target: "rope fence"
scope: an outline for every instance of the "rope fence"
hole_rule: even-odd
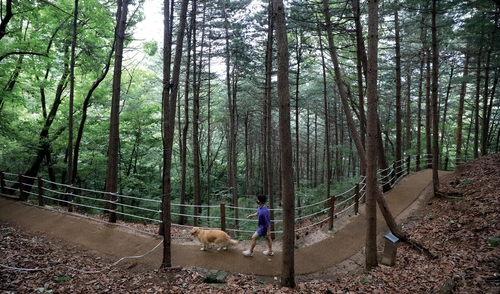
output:
[[[161,223],[161,217],[162,197],[137,197],[87,189],[54,182],[42,178],[4,172],[0,172],[0,192],[4,195],[26,201],[30,198],[37,198],[39,206],[43,206],[50,202],[54,205],[66,207],[69,212],[76,212],[87,216],[107,214],[113,214],[121,220],[133,220],[148,223],[157,224]],[[189,228],[194,225],[206,228],[218,228],[238,236],[245,234],[253,234],[258,219],[246,219],[247,214],[254,213],[257,209],[252,197],[245,198],[238,207],[221,202],[217,205],[196,205],[171,203],[172,226],[177,226],[183,228]],[[298,199],[295,209],[295,229],[296,233],[327,224],[329,228],[333,228],[334,219],[347,215],[358,214],[360,203],[364,203],[366,192],[366,183],[365,178],[361,177],[359,183],[339,194],[313,203],[303,203]],[[379,183],[384,190],[392,188],[399,180],[412,171],[418,171],[427,166],[431,155],[423,155],[421,160],[420,156],[416,156],[415,160],[411,161],[409,156],[393,163],[387,168],[379,171]],[[283,213],[281,208],[269,208],[272,216],[273,234],[282,234]],[[183,219],[176,224],[174,218]]]

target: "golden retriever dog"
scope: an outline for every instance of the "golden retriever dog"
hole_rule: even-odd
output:
[[[205,230],[198,227],[195,227],[190,231],[191,235],[196,236],[203,246],[200,250],[207,250],[210,248],[210,244],[216,244],[218,247],[217,251],[222,248],[226,251],[229,245],[235,245],[238,243],[236,240],[232,240],[228,235],[228,234],[221,230]]]

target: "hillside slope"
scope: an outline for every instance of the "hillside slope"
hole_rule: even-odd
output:
[[[223,284],[206,283],[206,277],[194,269],[174,268],[167,270],[149,270],[132,261],[126,261],[110,267],[115,261],[84,248],[53,238],[25,231],[6,223],[0,223],[0,289],[5,293],[185,293],[385,293],[500,293],[500,248],[498,244],[500,236],[500,153],[483,157],[463,165],[454,173],[442,178],[438,196],[430,197],[400,225],[414,244],[420,244],[425,250],[403,243],[398,249],[396,265],[389,267],[381,265],[369,272],[341,276],[315,275],[298,277],[297,287],[293,289],[279,289],[277,279],[273,281],[263,281],[259,277],[247,275],[230,275]],[[97,272],[83,272],[64,266],[77,263],[79,269],[104,269]],[[36,270],[41,264],[45,265],[44,269]],[[383,244],[380,244],[379,251],[383,251]],[[16,269],[4,266],[21,267]]]

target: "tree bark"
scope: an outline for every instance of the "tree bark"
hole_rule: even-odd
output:
[[[187,19],[187,13],[189,0],[182,0],[179,17],[179,23],[176,42],[174,59],[171,82],[168,81],[169,76],[164,75],[163,91],[162,96],[164,111],[163,116],[164,138],[163,136],[164,155],[163,188],[162,206],[163,210],[162,216],[163,222],[163,235],[164,239],[163,250],[163,258],[161,268],[171,267],[171,209],[170,205],[171,197],[171,180],[172,152],[174,137],[175,121],[177,97],[179,83],[181,62],[183,49],[183,43]],[[165,51],[164,56],[170,55],[168,48],[169,40],[168,33],[170,29],[167,26],[167,18],[168,4],[165,0],[165,18],[164,22],[165,28],[164,37]],[[171,65],[164,60],[164,74],[166,69]]]
[[[482,157],[488,153],[488,149],[489,117],[488,109],[489,85],[489,80],[491,57],[491,49],[488,49],[486,53],[486,58],[484,83],[484,87],[482,106],[482,110],[481,133],[481,146],[480,148]]]
[[[396,54],[395,58],[396,66],[395,70],[396,74],[396,112],[395,116],[396,122],[396,128],[395,161],[395,177],[399,178],[401,174],[402,154],[402,112],[401,101],[402,97],[401,68],[401,54],[399,20],[399,15],[398,11],[399,7],[396,7],[394,15],[395,19],[395,47]]]
[[[5,5],[5,16],[4,14],[0,23],[0,40],[7,34],[7,30],[6,29],[9,22],[13,16],[14,15],[12,11],[12,0],[6,0]]]
[[[281,180],[282,180],[283,214],[283,250],[281,280],[281,286],[295,288],[294,259],[294,245],[295,235],[294,231],[295,223],[294,201],[293,162],[290,117],[290,111],[289,72],[289,59],[287,33],[285,18],[284,4],[282,0],[273,0],[273,12],[276,22],[276,33],[278,53],[278,76],[277,85],[279,104],[279,126],[280,148],[280,159],[282,171]]]
[[[224,8],[224,13],[225,47],[226,76],[227,98],[229,111],[228,150],[228,182],[231,193],[234,210],[235,226],[238,227],[238,196],[237,173],[237,150],[236,146],[237,134],[237,115],[236,94],[237,74],[236,65],[235,63],[231,69],[231,60],[229,28],[229,21],[226,10]]]
[[[367,146],[366,161],[367,165],[366,188],[366,236],[365,240],[366,252],[365,269],[369,270],[378,265],[377,254],[377,227],[376,204],[375,200],[378,189],[377,176],[377,154],[378,144],[377,139],[378,133],[378,100],[377,96],[378,62],[378,2],[375,0],[369,0],[368,5],[368,57],[367,80],[367,103],[368,107],[367,132]]]
[[[462,139],[463,127],[463,119],[465,99],[466,92],[467,86],[466,78],[468,77],[468,70],[470,58],[470,54],[467,48],[465,52],[465,57],[463,75],[464,80],[461,85],[459,100],[458,110],[457,117],[457,128],[456,151],[456,166],[460,165],[465,160],[462,160],[462,143],[463,137]]]
[[[479,116],[480,108],[480,102],[481,80],[481,72],[482,52],[483,48],[482,42],[480,42],[479,47],[479,51],[477,56],[476,79],[476,89],[474,107],[474,120],[473,118],[474,131],[473,136],[474,134],[473,153],[474,159],[479,158],[479,137],[480,135],[479,130],[480,120]]]
[[[118,27],[116,36],[115,34],[116,43],[114,67],[113,80],[113,85],[110,120],[108,154],[108,158],[106,176],[106,184],[105,189],[107,202],[106,203],[105,208],[109,209],[109,222],[114,223],[116,222],[116,206],[118,182],[119,152],[119,111],[121,91],[121,75],[123,55],[125,37],[125,33],[127,22],[128,4],[128,0],[118,0],[117,27]]]
[[[361,143],[360,137],[357,131],[348,101],[341,76],[340,67],[337,56],[335,45],[333,39],[332,25],[330,17],[329,4],[327,0],[323,0],[323,10],[325,18],[328,42],[330,54],[334,65],[335,78],[340,95],[352,140],[354,140],[357,151],[361,161],[366,161],[367,157],[364,147]],[[393,217],[385,201],[381,192],[377,189],[375,197],[387,224],[390,229],[398,238],[402,239],[404,238]]]
[[[191,12],[191,24],[187,30],[187,50],[185,79],[184,90],[184,121],[182,125],[180,118],[178,123],[179,127],[180,144],[179,149],[180,156],[181,174],[180,185],[181,183],[180,192],[180,199],[181,209],[179,217],[179,224],[184,224],[185,222],[184,216],[185,212],[186,191],[187,169],[187,140],[190,120],[189,113],[189,98],[190,78],[191,46],[191,39],[193,26],[192,25],[194,20],[193,12]],[[193,225],[198,227],[198,220],[197,216],[198,212],[196,208],[197,203],[195,198],[192,204],[194,204],[193,211]],[[179,104],[179,118],[181,115],[181,110]]]
[[[69,102],[68,125],[68,131],[67,162],[67,191],[68,195],[71,195],[71,187],[73,183],[73,120],[74,99],[75,85],[74,71],[75,67],[75,51],[77,40],[78,9],[78,0],[74,0],[73,26],[73,30],[71,50],[70,71],[70,97]],[[72,213],[73,208],[70,203],[68,206],[68,211]],[[67,199],[71,203],[72,199]]]
[[[317,17],[317,31],[320,49],[322,64],[323,95],[324,120],[325,146],[325,164],[327,172],[325,178],[325,184],[326,188],[325,195],[325,199],[329,199],[331,195],[331,184],[332,184],[330,168],[331,164],[331,150],[330,137],[330,113],[328,105],[327,77],[326,68],[327,70],[324,53],[323,38],[321,31],[319,19]],[[319,156],[315,151],[316,157]],[[316,135],[318,130],[315,130]]]
[[[360,11],[359,0],[352,0],[353,11],[353,15],[355,19],[356,34],[357,62],[358,97],[359,104],[358,107],[359,111],[360,129],[360,137],[362,146],[366,146],[366,118],[365,109],[363,79],[366,81],[367,73],[367,59],[365,46],[363,38],[363,30],[361,25],[360,16]],[[364,160],[360,160],[360,175],[365,177],[366,173],[366,163]]]
[[[439,120],[438,97],[439,60],[439,56],[437,34],[436,13],[437,15],[437,0],[433,0],[432,3],[433,6],[432,11],[432,80],[432,113],[433,145],[433,155],[432,159],[433,175],[433,181],[434,193],[438,192],[439,188],[439,177],[438,173],[439,165]]]

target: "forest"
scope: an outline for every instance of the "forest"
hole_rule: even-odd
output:
[[[412,0],[408,1],[268,1],[165,1],[159,12],[165,20],[145,30],[152,31],[163,26],[163,39],[143,38],[151,35],[137,28],[153,12],[144,10],[144,0],[42,0],[30,1],[0,0],[0,171],[25,175],[31,182],[38,176],[54,182],[105,192],[112,210],[116,202],[116,193],[163,201],[163,211],[168,212],[170,202],[198,205],[212,201],[228,201],[236,205],[258,193],[269,194],[271,205],[283,206],[284,216],[290,209],[290,199],[327,198],[367,175],[373,165],[382,171],[394,163],[397,170],[407,155],[422,156],[424,166],[449,170],[473,158],[500,151],[500,104],[498,100],[500,2],[491,0],[463,1]]]

